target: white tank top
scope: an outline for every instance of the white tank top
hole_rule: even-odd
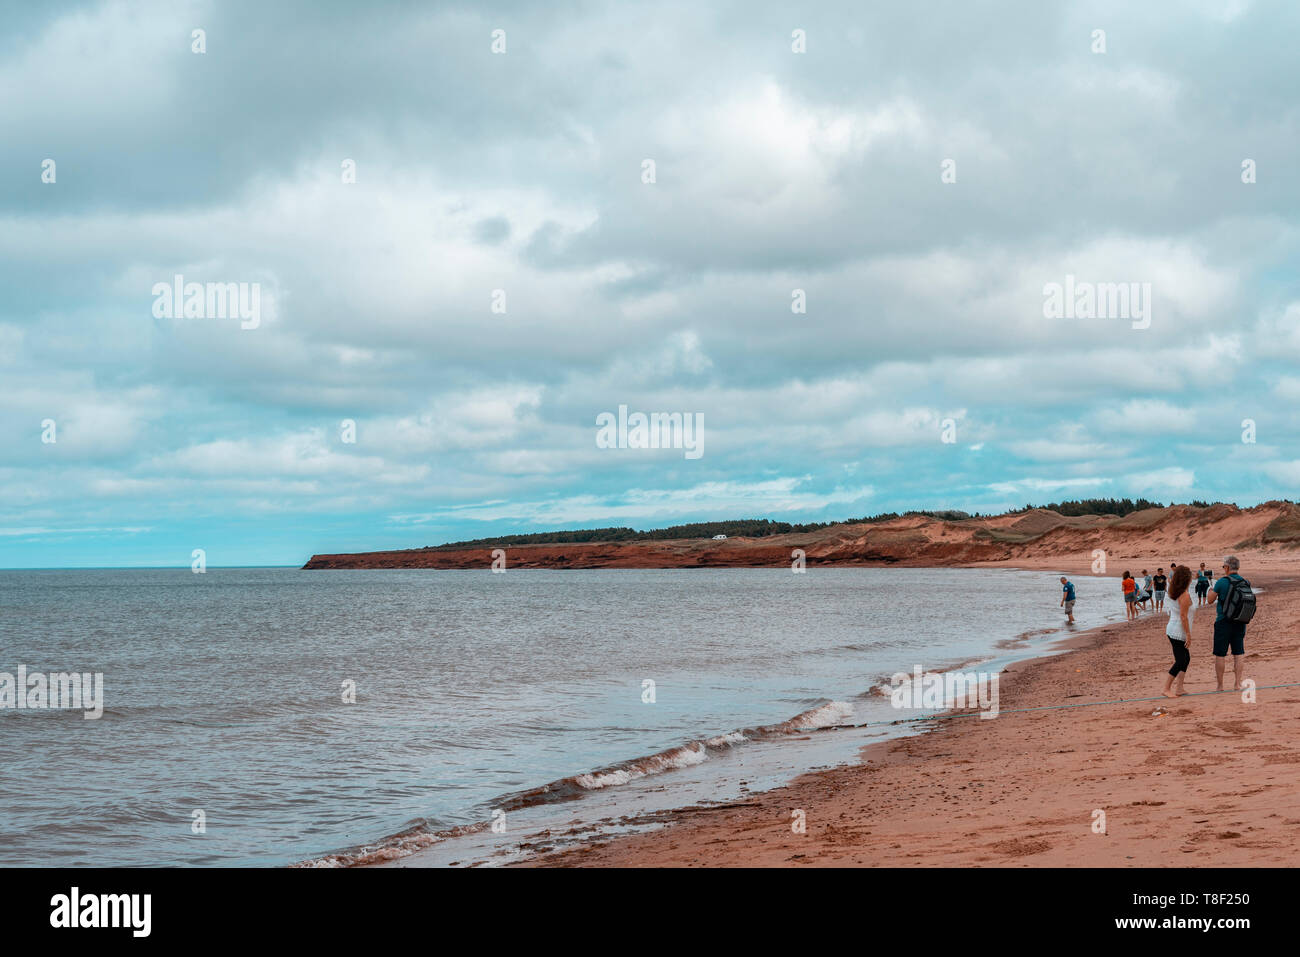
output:
[[[1166,631],[1168,637],[1175,640],[1186,641],[1188,637],[1183,634],[1180,610],[1177,601],[1172,602],[1169,621]],[[1196,605],[1190,604],[1187,613],[1189,628],[1192,624]]]

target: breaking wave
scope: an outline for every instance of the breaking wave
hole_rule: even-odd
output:
[[[599,769],[566,777],[541,786],[504,796],[494,804],[493,808],[508,812],[555,802],[580,799],[586,793],[626,784],[637,779],[703,763],[713,753],[724,752],[749,742],[774,739],[807,732],[826,730],[845,725],[853,716],[853,706],[847,702],[829,701],[804,711],[783,722],[741,729],[706,739],[695,740],[666,750]],[[396,834],[366,845],[348,849],[293,865],[297,867],[348,867],[380,863],[404,857],[450,838],[478,833],[491,827],[490,820],[435,831],[428,822],[421,821]]]

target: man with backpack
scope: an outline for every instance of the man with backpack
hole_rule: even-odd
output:
[[[1222,691],[1226,656],[1230,647],[1234,657],[1235,690],[1240,690],[1244,667],[1244,637],[1247,623],[1253,618],[1256,607],[1255,596],[1248,582],[1238,574],[1240,561],[1234,556],[1227,556],[1223,563],[1224,576],[1215,581],[1213,589],[1215,596],[1211,601],[1217,603],[1217,611],[1213,634],[1213,649],[1217,686],[1216,690]]]

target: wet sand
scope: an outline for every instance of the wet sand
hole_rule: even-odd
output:
[[[1172,658],[1164,631],[1168,615],[1155,613],[1080,634],[1067,642],[1070,653],[1013,665],[1001,678],[1001,715],[993,720],[961,716],[933,722],[932,732],[869,746],[857,765],[810,773],[781,788],[723,807],[696,807],[668,813],[665,828],[534,856],[521,866],[693,867],[697,866],[1290,866],[1300,836],[1300,560],[1260,555],[1254,567],[1243,554],[1243,574],[1265,593],[1247,633],[1245,677],[1258,685],[1256,703],[1244,703],[1239,693],[1205,694],[1215,689],[1211,639],[1213,610],[1203,607],[1194,622],[1185,698],[1163,699],[1161,689]],[[791,830],[794,811],[803,811],[806,834]],[[1019,709],[1082,704],[1088,706],[1015,713]],[[1105,833],[1097,833],[1098,811],[1104,812]],[[1233,682],[1229,656],[1225,687]]]

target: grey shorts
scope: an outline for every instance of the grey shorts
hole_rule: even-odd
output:
[[[1071,613],[1075,604],[1075,600],[1066,600],[1064,603],[1064,610]]]
[[[1136,591],[1125,595],[1124,597],[1126,602],[1131,603],[1135,603],[1137,595]]]
[[[1157,590],[1154,592],[1156,601],[1163,601],[1165,598],[1166,592],[1162,590]]]

